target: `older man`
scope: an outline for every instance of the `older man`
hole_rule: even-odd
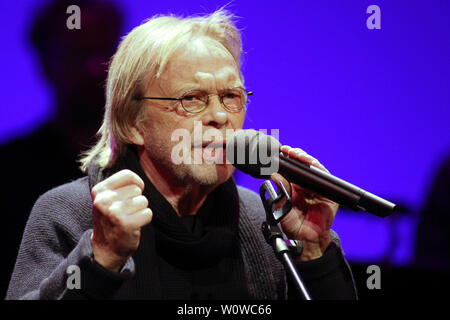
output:
[[[233,166],[223,161],[207,161],[224,157],[224,139],[226,130],[242,129],[248,92],[245,88],[240,68],[241,43],[240,34],[225,11],[217,11],[211,15],[193,18],[156,17],[136,28],[122,41],[109,67],[106,110],[99,141],[82,159],[82,167],[89,176],[54,189],[43,195],[35,205],[28,222],[8,292],[8,299],[120,298],[173,299],[284,299],[296,291],[290,289],[284,270],[263,238],[260,229],[265,213],[259,197],[246,189],[236,186],[232,178]],[[339,247],[339,242],[330,229],[337,207],[335,203],[308,193],[297,186],[291,186],[294,207],[281,224],[288,237],[303,241],[304,249],[297,263],[313,298],[352,298],[356,296],[351,273]],[[172,151],[179,142],[171,137],[176,129],[191,133],[192,141],[187,150],[191,161],[175,162]],[[324,169],[316,160],[300,150],[286,147],[282,151]],[[212,133],[209,139],[194,137],[195,125]],[[80,278],[78,285],[70,285],[70,273],[79,270]],[[204,161],[193,161],[199,155]],[[277,182],[283,178],[273,176]]]

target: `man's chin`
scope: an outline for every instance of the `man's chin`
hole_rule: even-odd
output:
[[[219,185],[227,181],[231,177],[234,170],[234,167],[229,164],[208,164],[202,163],[204,164],[193,164],[191,167],[191,175],[195,182],[201,185],[207,185],[211,186],[215,185]]]

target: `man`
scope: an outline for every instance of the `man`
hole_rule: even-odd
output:
[[[156,17],[136,28],[124,38],[111,62],[106,91],[106,110],[99,141],[82,159],[82,167],[89,176],[52,190],[41,197],[34,207],[27,225],[7,298],[12,299],[96,299],[284,299],[295,295],[295,288],[289,287],[284,270],[259,230],[266,216],[258,195],[235,185],[232,178],[233,168],[229,163],[205,161],[194,162],[196,155],[205,160],[224,158],[224,132],[243,128],[247,95],[240,69],[241,41],[239,33],[226,12],[220,10],[208,16],[180,19],[169,16]],[[281,224],[287,237],[303,241],[304,249],[297,263],[313,298],[347,299],[356,297],[351,273],[339,247],[339,242],[330,229],[337,207],[335,203],[311,194],[296,186],[291,186],[294,207]],[[192,138],[189,148],[191,160],[176,164],[172,158],[172,151],[179,142],[172,139],[174,130],[186,130]],[[300,150],[283,147],[284,152],[324,169],[316,160]],[[74,266],[80,269],[81,281],[78,289],[67,285],[68,273]],[[212,139],[200,140],[194,133],[197,124],[215,134]],[[287,183],[282,177],[273,175],[274,181]]]

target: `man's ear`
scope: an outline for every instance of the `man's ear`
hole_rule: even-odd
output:
[[[145,145],[144,144],[144,134],[142,131],[135,127],[131,127],[129,139],[136,145],[141,146]]]

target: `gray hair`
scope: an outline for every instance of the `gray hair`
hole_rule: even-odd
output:
[[[141,95],[151,83],[160,76],[172,55],[179,49],[187,45],[192,39],[200,37],[208,37],[220,43],[233,57],[239,69],[241,65],[242,42],[240,33],[233,21],[234,16],[225,10],[220,9],[208,15],[183,18],[170,15],[166,16],[158,15],[147,20],[124,37],[110,63],[106,87],[106,99],[104,119],[98,133],[99,138],[97,143],[89,150],[82,154],[80,161],[82,171],[86,172],[90,164],[94,161],[103,169],[112,166],[117,158],[124,150],[125,145],[131,143],[131,129],[139,122],[143,120],[144,113],[140,107],[141,102],[133,98]]]

